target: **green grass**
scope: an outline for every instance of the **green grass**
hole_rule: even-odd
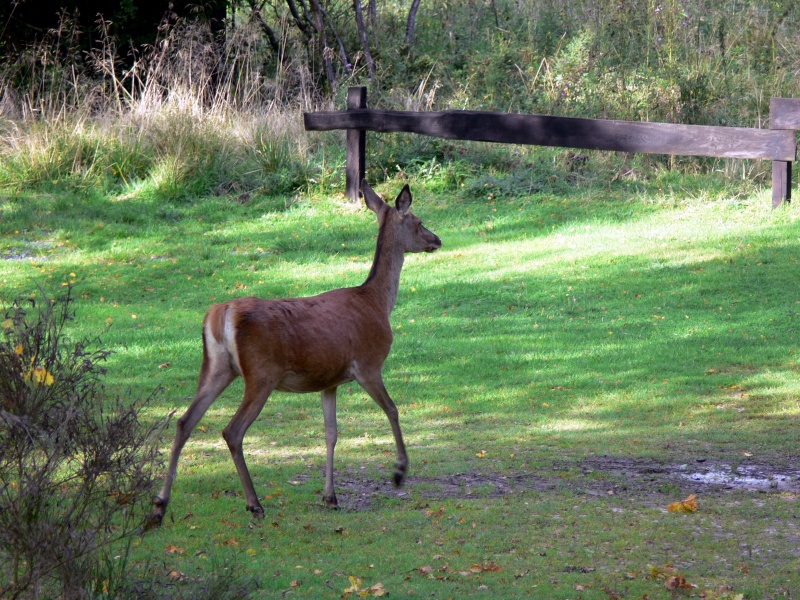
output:
[[[234,467],[220,435],[243,391],[238,381],[215,403],[186,447],[164,527],[135,541],[131,573],[150,565],[166,586],[169,570],[200,578],[218,561],[229,560],[257,580],[261,597],[339,597],[357,576],[365,588],[381,582],[392,597],[433,597],[672,598],[665,584],[671,567],[711,598],[771,598],[800,588],[796,493],[725,492],[655,475],[651,486],[589,463],[604,458],[666,465],[758,463],[797,469],[798,381],[798,208],[794,204],[771,212],[767,192],[716,177],[656,172],[651,179],[569,187],[543,178],[528,196],[497,171],[457,177],[430,169],[411,182],[415,211],[444,242],[440,252],[408,257],[392,322],[397,337],[384,371],[387,387],[399,406],[411,463],[408,486],[396,494],[389,485],[395,451],[386,418],[361,389],[351,384],[340,389],[337,463],[341,511],[325,511],[320,504],[325,442],[318,396],[274,394],[244,442],[251,471],[268,514],[262,525],[249,522]],[[113,354],[108,364],[107,386],[145,396],[158,384],[166,390],[152,413],[182,412],[193,396],[201,355],[199,324],[209,304],[240,296],[299,296],[362,282],[370,267],[376,230],[374,215],[334,195],[252,196],[245,204],[236,196],[188,197],[162,201],[146,189],[119,196],[70,192],[56,186],[52,190],[0,196],[0,300],[73,283],[80,298],[75,334],[100,333]],[[667,513],[666,506],[698,490],[699,511],[691,514]],[[391,181],[380,189],[393,198],[401,184]]]

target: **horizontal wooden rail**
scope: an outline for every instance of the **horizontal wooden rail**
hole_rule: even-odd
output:
[[[773,161],[773,205],[777,206],[791,196],[791,165],[796,160],[797,144],[794,129],[800,129],[800,100],[773,98],[771,102],[771,129],[763,129],[607,120],[478,111],[408,112],[372,109],[367,108],[365,87],[348,89],[347,111],[304,113],[304,123],[307,130],[325,131],[344,129],[348,131],[346,194],[355,201],[358,197],[359,186],[365,170],[366,131],[390,133],[404,132],[449,139],[641,153],[769,160]]]
[[[475,111],[411,112],[369,109],[353,109],[342,112],[304,113],[306,130],[354,129],[381,132],[405,132],[450,139],[644,153],[793,161],[796,153],[796,141],[792,131],[727,127],[620,121]]]

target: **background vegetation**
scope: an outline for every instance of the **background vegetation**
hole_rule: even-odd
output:
[[[795,490],[768,474],[797,478],[797,209],[791,205],[771,213],[763,186],[769,163],[623,155],[455,143],[409,136],[369,135],[369,177],[389,198],[408,180],[415,195],[415,210],[445,242],[441,252],[409,259],[393,321],[397,339],[385,373],[409,441],[411,470],[408,488],[395,493],[389,485],[393,448],[385,419],[358,387],[343,389],[337,463],[341,512],[320,510],[323,440],[318,399],[276,394],[246,439],[249,462],[268,515],[263,524],[250,523],[221,433],[242,393],[236,385],[219,400],[187,446],[165,527],[108,552],[104,567],[85,571],[78,596],[191,597],[395,595],[604,598],[705,594],[707,598],[776,597],[799,588]],[[140,412],[148,427],[185,407],[193,394],[200,357],[198,324],[210,303],[241,295],[307,295],[364,281],[371,260],[376,229],[370,215],[343,199],[343,135],[304,132],[301,111],[341,107],[347,85],[367,84],[372,106],[417,109],[474,108],[693,123],[767,126],[769,96],[798,96],[800,8],[788,2],[423,2],[408,40],[408,5],[365,4],[372,71],[349,2],[317,3],[326,15],[322,28],[305,35],[284,3],[239,6],[221,33],[199,18],[168,21],[131,60],[112,23],[102,23],[86,53],[70,20],[25,47],[4,48],[0,94],[0,300],[9,308],[16,299],[74,289],[76,317],[64,330],[74,339],[102,337],[109,397],[149,398],[157,384],[164,387]],[[732,477],[738,470],[768,484],[762,493],[697,484],[688,475]],[[56,580],[19,593],[42,598],[67,594]],[[698,492],[695,511],[669,513],[667,506]]]

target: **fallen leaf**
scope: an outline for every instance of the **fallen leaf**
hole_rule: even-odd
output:
[[[186,552],[183,548],[170,544],[165,549],[165,553],[170,554],[177,554],[182,555]]]
[[[350,583],[350,587],[345,589],[345,593],[350,592],[356,592],[361,589],[362,579],[354,576],[349,576],[348,579]]]
[[[167,575],[167,577],[175,581],[186,581],[188,578],[186,574],[176,570],[171,570]]]
[[[687,589],[694,589],[698,586],[691,584],[687,583],[685,577],[680,575],[670,577],[665,583],[666,590],[673,591]]]
[[[673,567],[671,563],[667,563],[667,564],[661,567],[654,566],[652,565],[648,565],[649,573],[650,577],[654,579],[665,579],[670,576],[674,575],[678,572]]]
[[[476,456],[482,458],[486,456],[487,454],[485,450],[482,450],[476,454]]]
[[[387,591],[381,582],[379,582],[369,588],[370,595],[377,597],[383,596],[389,593]]]
[[[222,545],[227,546],[237,546],[241,543],[235,539],[235,536],[231,536],[230,538],[222,542]]]
[[[669,512],[696,512],[698,508],[696,498],[694,494],[692,494],[682,501],[673,503],[667,507]]]
[[[363,579],[353,576],[349,576],[350,587],[346,588],[341,598],[346,599],[355,594],[359,597],[363,597],[365,598],[371,596],[378,597],[386,595],[388,593],[381,582],[379,582],[370,587],[366,588],[362,588]]]

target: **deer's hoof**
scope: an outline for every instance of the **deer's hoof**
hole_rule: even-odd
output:
[[[323,496],[323,499],[327,508],[338,509],[338,501],[334,493],[333,495],[329,496]]]
[[[401,487],[406,474],[402,471],[398,470],[394,472],[393,481],[395,487]]]
[[[145,531],[161,526],[166,510],[167,502],[159,496],[154,496],[153,503],[155,507],[152,513],[146,520],[143,527]]]
[[[395,487],[400,487],[402,484],[406,474],[408,467],[408,463],[407,459],[398,460],[395,464],[395,470],[393,480]]]
[[[264,508],[259,505],[257,506],[247,506],[247,510],[252,513],[252,516],[257,519],[264,519],[265,513]]]
[[[146,519],[143,527],[145,531],[148,531],[161,526],[163,519],[164,514],[157,509]]]

